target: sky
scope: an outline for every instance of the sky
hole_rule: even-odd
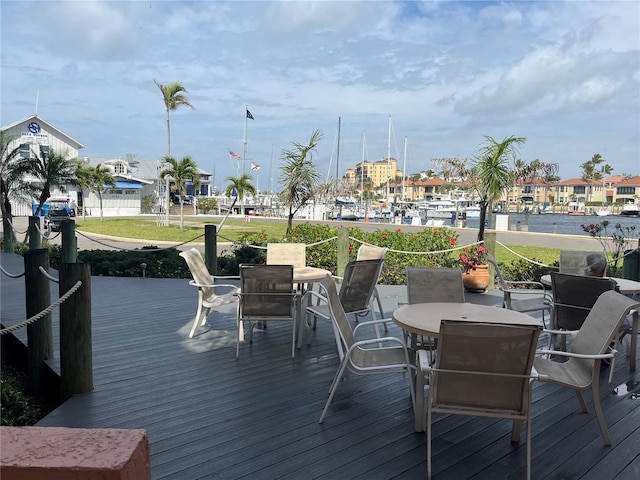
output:
[[[1,98],[0,124],[4,126],[36,114],[86,146],[79,155],[161,160],[167,153],[166,110],[155,79],[164,84],[181,81],[195,109],[182,108],[170,114],[172,157],[192,156],[200,168],[215,175],[214,186],[225,186],[224,178],[242,173],[242,163],[230,158],[229,150],[242,154],[246,138],[245,172],[252,174],[260,189],[277,187],[283,149],[291,149],[294,142],[306,145],[315,129],[324,134],[312,158],[323,180],[341,175],[361,160],[378,161],[390,154],[408,174],[435,168],[430,159],[445,157],[472,158],[489,135],[499,141],[511,135],[527,139],[520,151],[521,160],[557,163],[562,180],[581,176],[580,165],[599,152],[616,174],[640,175],[640,1],[330,1],[26,1],[0,1]],[[251,161],[262,168],[251,172]],[[245,119],[247,107],[255,119]]]

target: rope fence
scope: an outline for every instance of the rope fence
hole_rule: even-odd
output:
[[[63,295],[55,302],[37,314],[22,322],[18,324],[0,330],[0,335],[4,335],[11,332],[15,331],[37,321],[53,311],[53,310],[59,306],[78,290],[82,284],[82,281],[78,281]]]

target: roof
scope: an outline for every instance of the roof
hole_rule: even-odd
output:
[[[6,126],[2,127],[1,130],[3,132],[19,125],[25,123],[35,120],[42,124],[46,125],[48,130],[52,130],[58,133],[58,136],[65,137],[68,144],[75,144],[76,148],[81,150],[85,146],[79,142],[72,137],[67,134],[50,123],[40,117],[36,114],[30,116]]]

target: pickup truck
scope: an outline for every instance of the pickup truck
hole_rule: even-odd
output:
[[[63,202],[49,201],[50,206],[44,219],[44,227],[53,231],[61,231],[61,226],[63,221],[71,219],[68,202]]]

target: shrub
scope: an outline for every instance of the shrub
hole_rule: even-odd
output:
[[[217,200],[213,198],[197,198],[197,209],[202,211],[204,213],[208,213],[215,210],[217,208],[218,204]]]

